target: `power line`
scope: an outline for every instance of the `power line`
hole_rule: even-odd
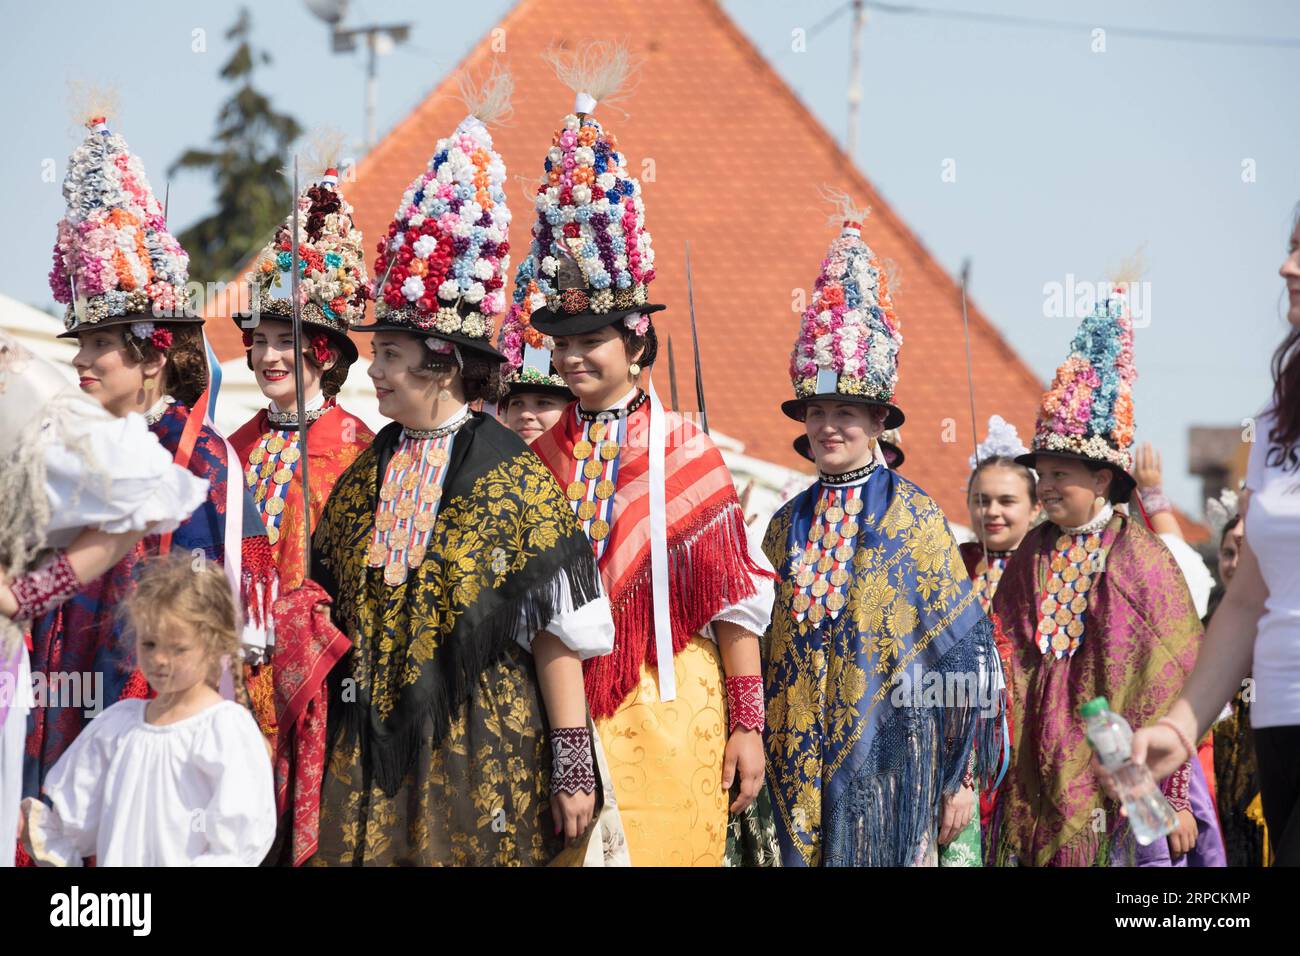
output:
[[[1074,33],[1101,28],[1111,35],[1161,41],[1193,43],[1216,46],[1240,46],[1286,48],[1300,48],[1300,38],[1233,34],[1211,34],[1188,31],[1106,25],[1099,22],[1063,21],[1013,15],[973,12],[864,0],[864,6],[870,10],[892,15],[934,18],[1040,29]],[[810,37],[820,32],[853,6],[851,2],[838,7],[812,27],[809,32]]]

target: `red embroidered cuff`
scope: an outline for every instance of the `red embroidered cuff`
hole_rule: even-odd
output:
[[[765,725],[765,712],[764,695],[761,676],[753,675],[741,675],[726,677],[726,688],[729,716],[729,732],[734,733],[738,728],[762,732]]]
[[[1190,788],[1191,762],[1189,761],[1172,774],[1165,784],[1163,789],[1172,808],[1176,811],[1189,810],[1190,806],[1189,792]]]
[[[82,588],[64,551],[55,552],[43,565],[13,581],[10,586],[18,607],[15,618],[21,620],[33,618],[59,605]]]
[[[554,728],[549,732],[552,751],[552,792],[570,794],[581,793],[595,793],[595,780],[590,732],[586,727]]]

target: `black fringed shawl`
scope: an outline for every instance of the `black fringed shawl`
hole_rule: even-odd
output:
[[[383,569],[366,567],[380,483],[401,436],[401,425],[389,424],[338,480],[313,539],[313,575],[335,599],[334,622],[353,641],[354,649],[337,668],[336,701],[329,709],[334,734],[344,727],[361,734],[363,769],[387,794],[395,794],[410,766],[421,740],[432,734],[434,746],[446,735],[451,718],[463,705],[478,676],[514,642],[519,628],[532,636],[554,617],[566,582],[576,608],[599,596],[599,578],[591,547],[552,474],[520,439],[493,419],[476,413],[455,437],[440,507],[423,563],[396,587],[384,582]]]

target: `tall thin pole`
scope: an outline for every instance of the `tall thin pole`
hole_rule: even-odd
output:
[[[861,76],[861,56],[862,34],[866,19],[863,0],[853,0],[853,23],[851,29],[850,75],[848,94],[848,115],[846,152],[851,159],[855,157],[858,138],[858,124],[860,103],[862,99]]]
[[[291,287],[292,303],[291,310],[294,353],[295,391],[298,431],[299,464],[303,496],[303,529],[304,535],[303,578],[309,578],[311,573],[311,524],[309,470],[307,443],[307,421],[304,382],[303,332],[300,300],[299,231],[299,219],[298,200],[299,195],[298,158],[296,153],[293,160],[293,180],[291,254]]]
[[[377,103],[377,56],[376,52],[377,34],[374,30],[366,32],[367,58],[366,104],[366,128],[367,132],[366,145],[367,151],[373,148],[377,139],[376,121]]]

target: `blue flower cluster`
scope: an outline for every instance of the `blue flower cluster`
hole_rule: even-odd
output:
[[[1120,326],[1115,320],[1114,310],[1108,302],[1097,304],[1092,313],[1083,320],[1071,344],[1072,352],[1090,363],[1101,385],[1093,390],[1088,435],[1110,436],[1115,427],[1115,404],[1118,397],[1121,383],[1117,364],[1121,355]]]

